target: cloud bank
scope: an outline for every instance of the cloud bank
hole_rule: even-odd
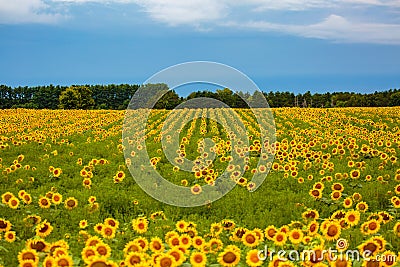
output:
[[[308,38],[315,38],[328,40],[336,42],[392,44],[396,45],[400,44],[400,0],[280,0],[249,0],[245,1],[231,0],[91,0],[0,0],[0,24],[21,23],[55,23],[69,16],[74,20],[74,14],[68,14],[67,7],[73,5],[85,9],[87,3],[103,4],[109,6],[114,4],[126,5],[126,11],[138,12],[142,13],[144,17],[157,23],[164,24],[169,27],[189,26],[198,29],[206,28],[217,31],[231,28],[243,31],[278,32]],[[287,22],[287,13],[296,15],[297,22]],[[275,18],[281,14],[286,14],[281,21]],[[60,11],[60,6],[65,7],[64,11]],[[119,19],[117,13],[114,19]],[[274,20],[269,19],[272,15]]]

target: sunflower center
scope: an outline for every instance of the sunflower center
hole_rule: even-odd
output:
[[[105,262],[101,262],[100,261],[92,263],[92,265],[90,266],[95,267],[107,267],[108,266]]]
[[[333,225],[331,225],[330,227],[329,225],[328,232],[327,230],[329,236],[334,236],[338,233],[338,229],[337,226]]]
[[[132,265],[136,264],[141,262],[141,260],[139,256],[135,255],[131,257],[129,261]]]
[[[197,255],[194,257],[194,261],[197,263],[199,263],[203,262],[203,257],[201,255]]]
[[[160,243],[156,242],[153,244],[153,248],[156,250],[160,250],[161,248],[161,247]]]
[[[369,229],[372,230],[376,230],[378,226],[377,225],[375,222],[371,222],[369,225]]]
[[[171,259],[167,258],[163,258],[162,260],[161,258],[160,265],[162,267],[168,267],[172,265],[172,263]]]
[[[364,248],[365,250],[369,250],[372,254],[373,253],[376,251],[377,247],[376,245],[372,243],[368,243]]]
[[[29,252],[25,253],[24,253],[22,257],[23,260],[35,260],[35,255],[33,253]]]
[[[235,254],[232,252],[227,252],[223,257],[223,261],[227,263],[231,263],[235,262],[236,258],[237,258]]]
[[[253,236],[251,235],[247,235],[249,236],[246,236],[246,242],[250,244],[254,243],[256,240],[257,239]]]

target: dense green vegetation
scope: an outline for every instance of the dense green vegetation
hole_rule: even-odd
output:
[[[138,85],[119,84],[121,85],[110,84],[112,85],[101,85],[59,86],[15,87],[14,88],[4,85],[0,85],[0,109],[13,108],[23,108],[54,109],[61,108],[70,109],[74,108],[81,109],[114,109],[121,110],[126,108],[131,98],[139,87]],[[324,94],[317,93],[313,94],[309,91],[302,94],[296,94],[289,92],[263,92],[271,107],[371,107],[400,106],[400,89],[391,89],[386,91],[378,92],[367,94],[344,92],[322,93]],[[173,90],[166,94],[158,103],[155,108],[164,109],[172,109],[177,105],[189,99],[200,97],[208,97],[217,99],[222,101],[231,107],[240,108],[246,108],[247,106],[239,95],[234,93],[228,89],[221,89],[214,92],[204,90],[191,93],[186,98],[178,96]],[[69,90],[69,94],[66,99],[66,95]],[[83,91],[87,92],[82,94]]]

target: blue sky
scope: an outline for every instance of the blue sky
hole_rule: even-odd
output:
[[[394,0],[251,0],[247,1],[227,0],[146,0],[0,0],[0,83],[12,86],[59,84],[63,85],[80,84],[141,83],[158,71],[175,64],[190,61],[214,61],[227,64],[245,73],[264,91],[273,90],[303,92],[309,90],[313,92],[342,91],[370,92],[400,87],[400,0]]]

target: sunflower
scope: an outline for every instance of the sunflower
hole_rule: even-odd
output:
[[[334,183],[331,187],[332,191],[338,191],[343,192],[344,188],[344,186],[340,183]]]
[[[87,266],[88,267],[107,267],[110,265],[110,261],[109,263],[106,258],[98,256],[95,256]]]
[[[260,240],[257,235],[254,231],[247,231],[242,237],[241,239],[243,244],[248,247],[252,248],[258,245],[260,241]]]
[[[352,199],[357,202],[358,202],[362,200],[362,195],[359,193],[355,192],[354,194],[353,192]]]
[[[396,266],[396,262],[398,262],[398,256],[393,252],[389,250],[387,250],[381,254],[381,262],[382,266],[387,267]]]
[[[326,258],[326,256],[324,248],[322,245],[318,245],[310,250],[303,251],[302,259],[303,257],[306,261],[307,266],[312,265],[310,266],[315,266],[320,263],[324,261]]]
[[[103,237],[104,238],[110,239],[114,238],[116,233],[116,229],[112,227],[107,225],[103,225],[101,232],[101,234]]]
[[[331,222],[327,224],[325,229],[322,231],[325,238],[325,239],[330,241],[338,239],[341,233],[341,225],[336,222]]]
[[[37,239],[31,239],[27,240],[26,245],[25,244],[26,248],[37,250],[35,251],[39,252],[43,252],[48,251],[50,247],[49,246],[47,242],[43,239],[39,239],[41,238]]]
[[[133,252],[142,252],[143,249],[137,241],[138,240],[132,240],[134,241],[129,241],[125,246],[123,250],[125,256]]]
[[[133,230],[140,234],[147,232],[148,228],[148,221],[147,219],[143,217],[139,217],[139,218],[133,220],[132,223]]]
[[[148,240],[144,237],[139,237],[134,240],[134,241],[138,243],[141,248],[143,252],[146,251],[147,251],[149,244]]]
[[[190,257],[190,262],[193,267],[205,267],[207,262],[207,259],[206,254],[203,253],[203,252],[193,251]]]
[[[192,241],[189,235],[187,234],[182,234],[179,238],[179,243],[181,247],[188,248],[191,246],[192,242]]]
[[[240,227],[238,227],[234,229],[230,238],[233,241],[241,241],[242,236],[244,235],[247,230],[247,229]]]
[[[15,231],[7,231],[6,233],[5,231],[4,238],[7,242],[12,243],[16,240],[16,235]]]
[[[200,185],[196,184],[193,186],[192,186],[190,190],[191,190],[191,193],[197,195],[201,193],[202,191],[202,187]]]
[[[362,253],[366,253],[367,250],[369,253],[369,255],[375,255],[379,250],[379,243],[371,239],[369,240],[368,240],[359,245],[358,248],[360,252],[363,255],[367,255]]]
[[[50,256],[47,256],[43,261],[43,267],[51,267],[56,266],[56,263],[54,257]]]
[[[105,225],[101,223],[97,223],[94,227],[94,229],[96,233],[101,234],[102,232],[102,230],[104,226]]]
[[[349,174],[350,178],[354,179],[358,179],[360,176],[360,171],[357,169],[353,169]]]
[[[149,246],[151,251],[154,253],[159,253],[164,251],[164,245],[161,239],[157,237],[153,237],[150,242]]]
[[[20,263],[28,260],[32,260],[34,263],[38,264],[39,262],[39,258],[38,254],[35,250],[31,249],[23,249],[23,250],[19,252],[18,256],[18,260]]]
[[[175,231],[170,231],[166,233],[165,236],[165,242],[168,242],[166,243],[171,242],[169,241],[173,238],[177,238],[179,239],[179,234]],[[177,241],[179,242],[179,240]]]
[[[96,196],[90,196],[88,199],[89,204],[92,204],[96,202]]]
[[[246,262],[248,266],[253,267],[261,266],[263,263],[259,256],[259,250],[255,249],[248,251],[246,257]]]
[[[81,252],[81,256],[83,261],[87,264],[89,264],[96,255],[97,253],[94,247],[84,247]]]
[[[400,208],[400,198],[399,198],[396,196],[395,196],[391,198],[391,201],[395,209],[396,208]]]
[[[335,220],[339,220],[345,218],[346,214],[346,212],[342,210],[337,210],[339,211],[335,211],[331,216],[331,218]]]
[[[380,217],[381,215],[382,221],[385,224],[390,222],[393,218],[393,216],[389,214],[389,213],[385,211],[380,211],[382,212],[379,212]]]
[[[322,198],[322,190],[315,189],[311,189],[309,192],[309,195],[315,199],[317,200],[318,199]]]
[[[94,249],[96,252],[96,254],[102,256],[106,258],[109,258],[111,254],[111,249],[108,244],[102,243],[98,243],[94,248]]]
[[[179,266],[186,260],[186,256],[185,256],[183,251],[178,248],[171,248],[173,249],[169,250],[167,254],[168,254],[174,257],[175,261],[177,266]]]
[[[203,246],[205,245],[205,241],[203,237],[199,236],[196,236],[192,238],[192,243],[193,247],[197,249],[198,250],[202,250]]]
[[[233,229],[234,227],[235,229],[235,222],[233,220],[225,219],[221,221],[221,225],[223,226],[224,230],[228,230],[228,231]]]
[[[64,205],[66,209],[71,210],[76,207],[78,206],[78,200],[73,197],[71,197],[67,198],[64,202]]]
[[[216,252],[221,250],[223,246],[223,242],[220,239],[216,238],[212,238],[208,241],[207,246],[208,247],[209,247],[211,252]]]
[[[67,254],[68,249],[69,251],[69,246],[67,242],[63,240],[59,240],[55,242],[51,244],[50,243],[50,247],[49,250],[52,254],[56,252],[56,250],[60,248],[64,250],[66,252],[63,254]]]
[[[90,178],[84,178],[82,181],[82,185],[86,188],[90,189],[92,184],[92,182]]]
[[[350,226],[354,226],[358,224],[360,220],[360,212],[358,211],[351,210],[347,212],[345,217],[346,223]]]
[[[372,240],[375,241],[379,244],[379,252],[381,252],[385,251],[385,249],[387,242],[382,236],[374,236],[373,235]]]
[[[343,204],[344,208],[351,208],[353,204],[353,200],[349,197],[348,197],[344,199]]]
[[[286,243],[287,239],[287,237],[286,233],[282,232],[283,231],[278,231],[274,236],[273,241],[276,247],[277,246],[282,246]]]
[[[298,229],[294,229],[290,231],[288,236],[291,243],[293,244],[297,244],[301,243],[304,235],[302,231]]]
[[[85,229],[88,225],[88,221],[86,220],[82,220],[79,222],[79,226],[81,229]]]
[[[17,209],[19,205],[20,202],[18,198],[14,196],[10,198],[8,202],[8,206],[13,209]]]
[[[35,232],[36,230],[36,235],[43,238],[47,237],[51,232],[52,232],[53,228],[50,223],[45,220],[45,221],[36,226]]]
[[[27,261],[20,262],[20,265],[18,266],[23,267],[36,267],[39,265],[32,260],[25,260]]]
[[[319,217],[319,212],[316,210],[310,209],[312,210],[308,210],[302,213],[302,218],[305,220],[317,220]]]
[[[337,257],[336,260],[332,261],[330,261],[330,267],[350,267],[352,266],[352,262],[346,259],[346,257]]]
[[[62,172],[61,168],[54,168],[52,171],[53,176],[55,177],[59,177],[60,176]]]
[[[156,267],[173,267],[177,266],[176,262],[174,257],[170,255],[165,253],[161,253],[156,259]]]
[[[186,232],[187,226],[188,228],[188,223],[186,221],[182,220],[181,220],[176,223],[176,227],[177,231],[182,232],[180,233]]]
[[[275,226],[271,225],[269,226],[264,230],[265,236],[267,239],[272,241],[274,238],[274,237],[277,232],[277,230]]]
[[[240,249],[235,246],[230,246],[232,247],[227,248],[222,252],[218,255],[218,263],[223,266],[226,267],[230,267],[235,266],[239,263],[240,259]]]
[[[119,226],[119,222],[116,220],[112,218],[106,218],[104,221],[104,225],[107,225],[114,228],[118,228]]]
[[[215,236],[219,236],[222,232],[223,231],[223,227],[221,223],[212,223],[210,227],[210,231],[211,235]]]
[[[342,191],[332,191],[331,195],[331,199],[335,201],[340,199],[342,195],[341,192]]]
[[[146,259],[147,261],[145,254],[138,252],[130,252],[130,253],[126,255],[124,262],[125,262],[126,266],[130,267],[137,266],[137,265],[142,263],[146,263]]]
[[[367,221],[362,224],[361,227],[361,232],[364,234],[369,235],[377,233],[380,229],[380,224],[377,220],[373,219],[368,221]]]
[[[356,205],[356,209],[361,212],[366,212],[368,209],[368,204],[366,202],[362,201],[360,202]]]
[[[73,266],[73,261],[71,256],[67,255],[62,255],[60,256],[55,258],[56,267],[57,266],[61,266],[65,267],[69,266]]]
[[[23,202],[28,205],[32,203],[32,198],[30,194],[26,193],[25,193],[22,198]]]

